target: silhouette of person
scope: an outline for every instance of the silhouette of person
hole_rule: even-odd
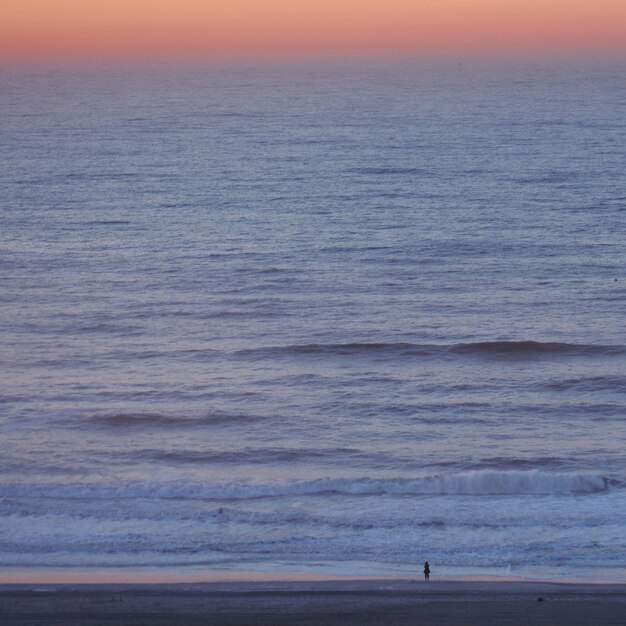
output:
[[[429,562],[427,560],[424,564],[424,576],[425,580],[429,580],[430,570]]]

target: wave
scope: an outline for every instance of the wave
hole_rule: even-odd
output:
[[[355,356],[361,355],[402,356],[412,357],[419,356],[432,357],[450,355],[509,357],[558,356],[622,355],[626,353],[626,346],[614,345],[580,344],[556,342],[541,342],[530,340],[520,341],[495,341],[449,344],[421,344],[402,342],[391,343],[379,342],[363,342],[320,344],[316,343],[246,349],[238,351],[236,355],[247,356],[280,356],[284,355]]]
[[[591,472],[551,473],[537,470],[517,471],[478,470],[444,475],[436,475],[414,478],[391,478],[387,479],[359,478],[323,478],[312,480],[293,480],[266,482],[234,481],[225,483],[153,482],[86,483],[0,484],[0,497],[35,497],[77,499],[118,499],[139,498],[229,500],[297,496],[312,496],[328,494],[355,496],[390,495],[416,495],[484,496],[497,495],[518,496],[539,495],[591,494],[606,491],[611,487],[622,486],[620,482]]]
[[[527,470],[531,471],[538,466],[554,468],[566,466],[571,461],[560,457],[545,456],[545,457],[526,458],[494,457],[481,459],[473,464],[474,468],[489,469]]]
[[[513,182],[524,184],[529,184],[533,185],[545,183],[564,183],[570,181],[576,176],[575,172],[557,171],[542,173],[535,176],[515,178],[509,179]]]
[[[144,458],[149,460],[177,464],[247,463],[252,464],[265,464],[279,462],[318,460],[326,458],[336,461],[338,456],[354,460],[355,458],[368,456],[359,450],[351,448],[244,448],[240,450],[167,451],[155,450],[134,451],[133,458]]]
[[[606,376],[584,377],[552,381],[546,384],[547,389],[558,391],[567,391],[571,390],[582,391],[595,391],[624,392],[626,389],[626,376],[616,375],[610,375]]]
[[[363,167],[352,170],[353,173],[369,175],[419,175],[430,174],[432,173],[421,168],[411,167],[395,167],[389,166],[387,167]]]
[[[180,416],[155,413],[148,413],[135,412],[131,413],[110,413],[73,416],[69,419],[74,423],[88,424],[108,428],[124,428],[145,427],[166,428],[170,427],[177,428],[190,428],[214,425],[231,425],[263,420],[262,416],[246,414],[223,414],[219,413],[200,416]]]
[[[557,342],[540,342],[529,340],[523,341],[500,341],[459,344],[453,346],[452,351],[458,353],[508,355],[535,355],[544,354],[565,355],[624,354],[626,350],[625,346],[618,346],[587,344],[577,344]]]
[[[132,223],[128,220],[118,219],[111,219],[109,220],[95,220],[83,222],[80,224],[84,225],[103,226],[124,225],[128,225]]]

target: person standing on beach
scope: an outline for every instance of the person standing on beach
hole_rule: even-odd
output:
[[[425,580],[429,580],[430,570],[429,562],[427,560],[424,564],[424,576]]]

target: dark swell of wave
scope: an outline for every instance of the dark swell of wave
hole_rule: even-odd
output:
[[[476,470],[490,469],[513,470],[528,470],[539,469],[543,470],[558,469],[570,465],[572,461],[559,457],[544,456],[546,457],[526,458],[513,458],[501,457],[483,458],[471,464],[467,469]]]
[[[241,350],[236,353],[241,356],[296,356],[301,355],[324,356],[372,356],[376,355],[394,357],[431,357],[455,355],[486,357],[501,357],[508,358],[542,356],[610,356],[626,354],[626,347],[618,345],[579,344],[556,342],[525,341],[495,341],[449,344],[419,344],[402,342],[396,343],[375,343],[301,344]]]
[[[540,354],[573,356],[582,355],[612,355],[625,354],[625,346],[612,346],[588,344],[578,344],[555,342],[540,342],[528,340],[526,341],[501,341],[458,344],[450,348],[453,352],[461,354],[489,354],[506,356],[511,355],[542,355]]]
[[[305,461],[313,461],[325,459],[337,460],[337,457],[346,457],[350,459],[364,455],[360,450],[349,448],[300,448],[274,447],[272,448],[246,448],[239,450],[203,450],[199,451],[181,450],[172,451],[152,450],[146,450],[134,453],[135,457],[144,458],[149,460],[180,465],[193,464],[234,463],[267,464],[274,462]]]
[[[109,413],[75,417],[70,420],[74,423],[79,422],[83,424],[87,424],[91,427],[97,427],[114,429],[125,428],[198,428],[213,425],[234,425],[259,421],[266,419],[262,416],[246,414],[226,414],[219,413],[200,416],[180,416],[155,413],[146,413],[134,412],[132,413]]]
[[[128,225],[132,223],[128,220],[116,219],[111,219],[109,220],[94,220],[83,222],[82,225],[95,226],[109,226],[124,225]]]
[[[429,174],[431,173],[421,168],[411,167],[361,167],[352,171],[355,173],[367,175],[412,175]]]
[[[556,391],[567,391],[572,390],[589,392],[591,391],[626,392],[626,376],[615,375],[613,376],[601,376],[573,378],[562,380],[555,380],[550,382],[546,385],[548,389]]]

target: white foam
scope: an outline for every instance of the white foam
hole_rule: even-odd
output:
[[[587,472],[553,473],[536,470],[526,471],[507,471],[484,470],[411,478],[372,479],[368,478],[323,478],[311,480],[259,482],[239,481],[220,483],[164,482],[90,483],[0,484],[0,496],[113,499],[134,498],[187,498],[228,500],[267,497],[296,496],[332,493],[351,495],[393,494],[398,495],[531,495],[586,494],[609,490],[609,480],[601,475]]]

